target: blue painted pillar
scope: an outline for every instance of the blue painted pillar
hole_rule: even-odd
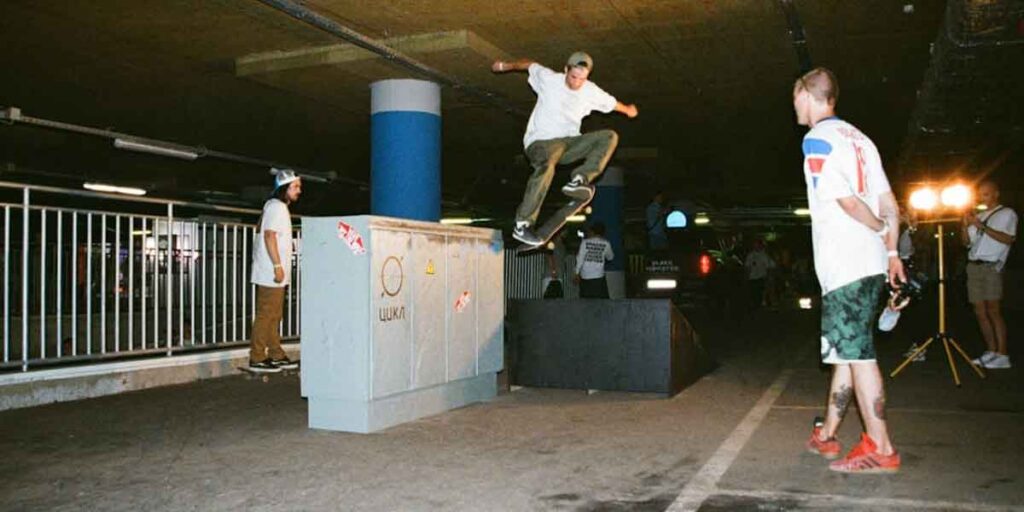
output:
[[[435,222],[440,219],[441,193],[441,141],[440,86],[433,82],[411,79],[391,79],[371,83],[371,214]]]
[[[625,253],[623,240],[624,220],[624,173],[622,167],[607,167],[601,178],[596,182],[596,194],[592,203],[592,212],[589,218],[589,222],[600,222],[604,224],[606,229],[606,237],[610,243],[615,256],[613,260],[606,264],[606,278],[608,283],[609,297],[613,299],[625,297],[626,285],[625,272],[627,257]]]

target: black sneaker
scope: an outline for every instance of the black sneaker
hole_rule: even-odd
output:
[[[271,360],[270,364],[279,369],[286,370],[296,369],[299,367],[299,363],[297,361],[293,361],[286,357],[285,358],[276,360]]]
[[[273,362],[269,358],[262,361],[254,363],[250,361],[248,368],[251,371],[257,373],[277,373],[282,371],[282,368],[275,366]]]
[[[512,234],[513,238],[527,245],[534,246],[540,245],[542,241],[539,238],[528,225],[517,223]]]
[[[567,184],[563,186],[561,190],[563,194],[577,200],[587,200],[594,196],[594,187],[587,184],[582,176],[574,176]]]

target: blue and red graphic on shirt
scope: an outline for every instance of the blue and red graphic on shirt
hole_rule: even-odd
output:
[[[805,138],[802,147],[805,158],[805,164],[810,173],[812,180],[812,185],[816,188],[818,180],[821,175],[824,164],[833,149],[830,143],[822,139]]]

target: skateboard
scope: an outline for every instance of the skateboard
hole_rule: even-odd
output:
[[[300,373],[301,365],[299,368],[289,369],[283,369],[279,372],[258,372],[250,370],[248,366],[240,366],[236,369],[245,374],[248,380],[259,379],[264,383],[269,382],[271,376],[292,375],[296,375]]]
[[[544,248],[553,249],[553,245],[550,240],[562,229],[567,222],[569,218],[583,211],[590,213],[589,203],[593,200],[593,194],[590,198],[583,200],[573,199],[558,210],[542,224],[536,232],[536,234],[541,241],[539,245],[528,245],[524,244],[519,246],[516,251],[518,253],[523,253]]]

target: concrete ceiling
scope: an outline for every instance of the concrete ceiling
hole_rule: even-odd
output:
[[[446,212],[470,211],[499,217],[510,215],[529,172],[520,155],[522,131],[534,98],[522,75],[493,75],[488,65],[498,57],[528,57],[555,68],[575,49],[587,50],[596,60],[592,79],[621,100],[639,105],[639,118],[592,115],[584,129],[611,127],[621,134],[616,164],[627,168],[630,204],[641,205],[652,190],[663,187],[673,196],[721,206],[791,204],[803,194],[799,140],[804,131],[795,125],[790,101],[791,83],[807,65],[825,65],[836,70],[841,83],[840,113],[875,139],[893,177],[912,179],[970,165],[1001,169],[1020,161],[1023,21],[1019,1],[971,0],[802,0],[398,1],[307,0],[300,6],[422,63],[467,87],[443,89],[443,184]],[[358,213],[369,208],[369,83],[383,78],[418,77],[416,73],[258,0],[103,0],[99,1],[5,0],[0,6],[0,106],[17,106],[27,116],[104,129],[337,174],[335,182],[308,187],[303,210],[320,213]],[[268,183],[267,167],[204,157],[190,162],[115,150],[109,139],[15,123],[0,130],[0,179],[43,181],[76,188],[83,178],[146,184],[152,195],[244,200],[243,190]]]

